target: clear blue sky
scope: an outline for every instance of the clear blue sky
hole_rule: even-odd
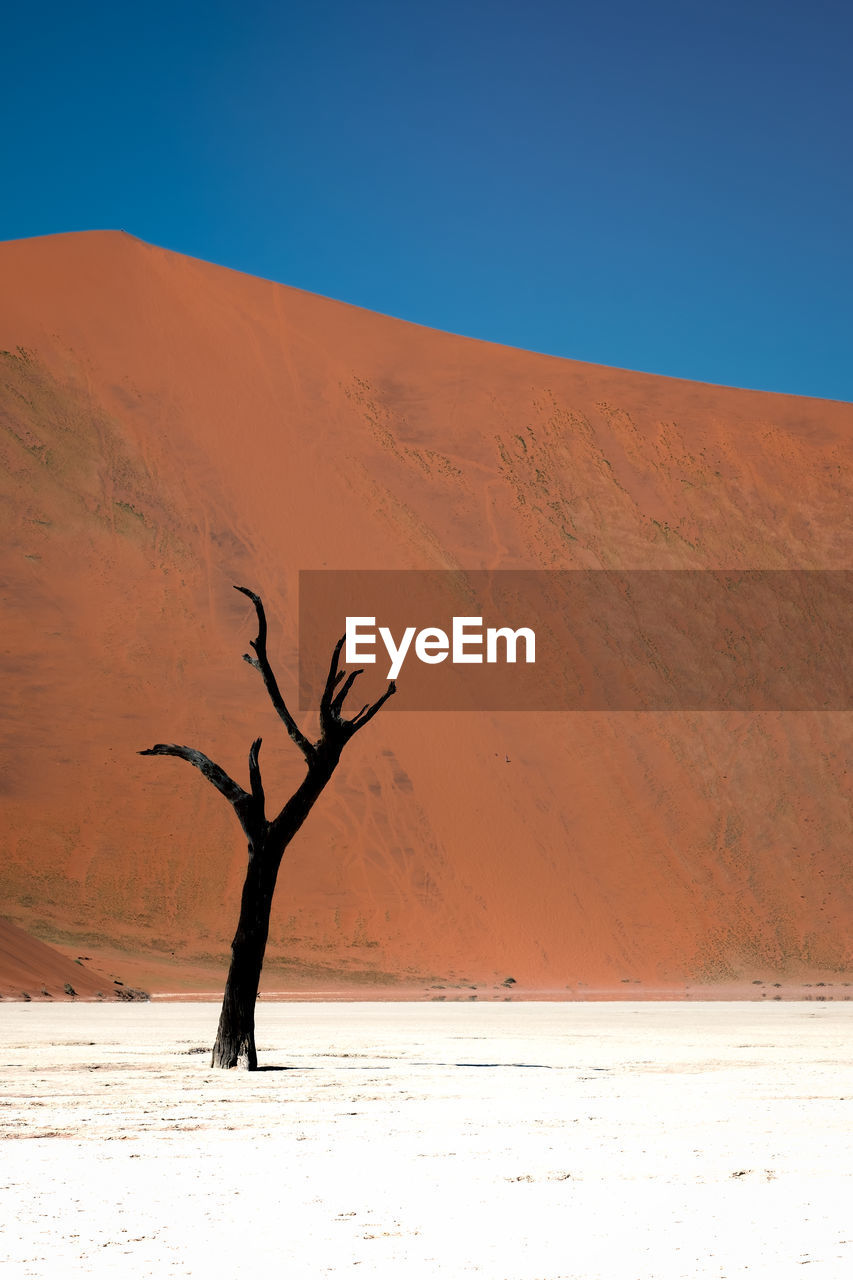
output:
[[[4,6],[0,86],[0,240],[78,229],[119,227],[160,245],[438,328],[584,360],[716,382],[853,400],[853,9],[848,0],[606,0],[512,3],[501,0],[339,0],[307,2],[46,3]]]

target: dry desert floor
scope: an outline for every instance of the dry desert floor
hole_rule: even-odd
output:
[[[837,1280],[853,1274],[853,1005],[833,1003],[635,1004],[259,1004],[258,1033],[261,1070],[254,1074],[213,1072],[207,1062],[218,1010],[209,1004],[3,1004],[0,1008],[2,1107],[0,1115],[0,1261],[3,1277],[376,1277],[483,1277],[490,1280],[636,1280],[753,1277]]]

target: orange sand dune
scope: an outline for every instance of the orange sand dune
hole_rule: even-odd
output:
[[[102,976],[82,963],[82,959],[72,959],[24,932],[7,920],[0,918],[0,998],[40,1000],[49,999],[71,1000],[77,997],[85,999],[113,999],[140,995],[125,986],[123,982]]]
[[[264,594],[270,619],[270,648],[286,693],[295,703],[297,571],[304,568],[850,568],[850,405],[709,386],[554,359],[435,332],[153,248],[121,233],[88,233],[0,245],[0,499],[5,713],[0,724],[3,910],[43,938],[68,937],[175,968],[221,964],[235,924],[245,853],[228,805],[184,763],[134,754],[157,740],[195,744],[244,781],[250,740],[263,733],[267,796],[284,799],[301,775],[301,761],[266,702],[257,674],[239,660],[254,632],[251,606],[230,587],[244,582]],[[526,990],[740,980],[837,974],[851,969],[850,718],[846,713],[395,714],[388,709],[354,743],[282,867],[269,957],[325,989],[341,982],[515,981]]]

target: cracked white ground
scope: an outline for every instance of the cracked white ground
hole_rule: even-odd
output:
[[[487,1280],[637,1280],[755,1277],[839,1280],[853,1273],[853,1003],[258,1004],[259,1073],[216,1072],[207,1065],[219,1009],[213,1004],[88,1005],[1,1003],[0,1257],[3,1277],[235,1277],[251,1274],[310,1280],[324,1276],[415,1277],[480,1275]]]

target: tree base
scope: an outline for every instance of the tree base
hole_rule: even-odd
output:
[[[229,1038],[224,1042],[218,1037],[212,1052],[211,1067],[225,1069],[232,1069],[252,1071],[257,1069],[257,1056],[253,1038],[243,1037],[239,1039]]]

